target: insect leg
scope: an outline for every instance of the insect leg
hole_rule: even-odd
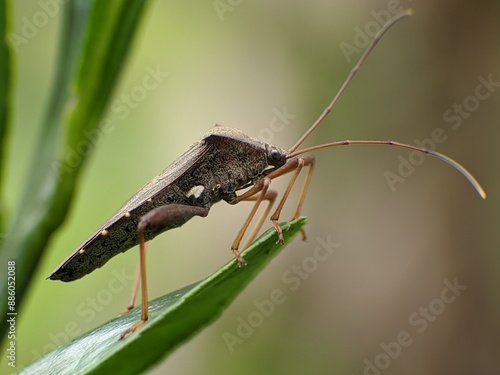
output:
[[[268,207],[273,203],[276,198],[277,194],[275,191],[268,191],[271,180],[266,177],[257,182],[251,189],[239,196],[234,200],[228,203],[235,204],[241,201],[250,200],[256,200],[256,201],[247,219],[233,242],[231,249],[234,255],[238,260],[240,266],[246,263],[239,253],[238,249],[242,239],[252,220],[255,215],[262,200],[270,200]],[[262,219],[257,223],[261,225]],[[270,207],[266,211],[268,214]]]
[[[309,169],[303,184],[301,192],[299,197],[299,201],[292,219],[298,218],[302,206],[313,169],[315,161],[313,156],[308,155],[308,156],[296,158],[291,160],[286,164],[267,175],[268,178],[273,179],[295,170],[295,173],[286,190],[275,212],[271,217],[272,224],[277,230],[279,238],[278,242],[283,243],[283,237],[281,228],[278,224],[279,217],[286,201],[297,179],[299,174],[304,166],[308,166]],[[302,239],[306,238],[305,232],[302,229]]]
[[[293,219],[299,216],[302,205],[310,179],[315,161],[314,156],[308,156],[292,159],[284,165],[268,174],[266,177],[258,181],[248,190],[229,203],[232,204],[251,199],[260,192],[259,198],[257,198],[257,202],[240,232],[233,243],[232,250],[242,265],[242,261],[238,251],[239,244],[262,199],[261,196],[265,195],[271,180],[290,172],[295,171],[295,174],[288,186],[286,191],[275,212],[271,217],[271,221],[277,232],[279,237],[278,242],[283,244],[283,237],[281,228],[278,222],[281,211],[303,166],[308,166],[309,170],[303,185],[296,210],[294,214]],[[302,230],[302,238],[306,238],[305,232]],[[262,224],[259,221],[257,231]]]
[[[307,189],[309,185],[315,163],[315,158],[312,156],[307,156],[302,159],[303,161],[301,164],[298,160],[299,165],[302,164],[302,166],[297,168],[296,173],[294,177],[290,183],[288,188],[279,205],[276,211],[271,218],[271,220],[275,219],[277,221],[281,212],[284,202],[288,196],[289,192],[294,184],[299,173],[302,167],[305,166],[309,167],[308,171],[303,183],[298,202],[297,206],[291,220],[297,219],[300,215],[301,208],[306,195]],[[307,237],[304,229],[301,229],[302,240],[306,240]]]
[[[268,200],[268,204],[265,210],[260,217],[252,232],[244,246],[245,249],[251,244],[257,235],[263,224],[265,220],[268,216],[273,205],[277,197],[278,193],[274,190],[268,190],[265,196],[264,196],[263,200]],[[257,194],[253,196],[244,200],[246,201],[258,201],[258,196]]]
[[[209,209],[202,207],[177,204],[171,204],[158,207],[148,212],[140,219],[137,230],[139,238],[140,262],[139,264],[141,287],[142,309],[141,320],[120,335],[120,339],[124,339],[129,333],[133,332],[143,325],[148,319],[148,301],[147,288],[146,265],[146,242],[145,233],[147,229],[152,235],[157,234],[171,228],[179,227],[193,217],[198,216],[204,217],[208,215]],[[130,308],[130,302],[134,302],[137,291],[138,283],[135,282],[131,298],[128,304]]]
[[[140,264],[141,287],[142,307],[141,320],[120,335],[120,340],[124,339],[129,333],[133,332],[143,325],[148,319],[148,301],[147,288],[146,265],[146,245],[144,235],[144,230],[146,226],[141,219],[139,223],[138,228],[140,251]],[[139,284],[134,283],[134,289],[132,293],[134,296],[137,292],[136,285]]]
[[[126,307],[123,311],[121,311],[119,315],[122,315],[126,313],[134,308],[138,289],[139,287],[141,275],[141,266],[138,262],[135,274],[134,281],[130,297],[128,303]]]

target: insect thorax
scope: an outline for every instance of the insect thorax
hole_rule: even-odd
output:
[[[210,130],[201,140],[203,146],[209,148],[208,152],[184,175],[179,178],[178,187],[191,204],[209,207],[220,200],[231,201],[236,197],[236,191],[250,185],[263,176],[264,171],[269,167],[269,146],[255,139],[236,129],[221,127],[217,127]]]

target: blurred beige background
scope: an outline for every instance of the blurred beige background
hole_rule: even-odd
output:
[[[397,173],[401,158],[409,160],[410,153],[401,149],[367,146],[344,147],[316,152],[317,166],[302,213],[308,217],[308,242],[294,241],[237,299],[218,320],[155,369],[150,374],[252,374],[256,373],[439,374],[500,373],[499,183],[499,86],[476,90],[482,78],[500,83],[500,3],[459,1],[215,1],[188,4],[152,0],[116,93],[116,107],[107,114],[115,129],[101,139],[85,171],[69,219],[53,241],[19,317],[18,361],[27,364],[65,339],[88,331],[116,316],[127,300],[138,251],[132,250],[78,282],[68,284],[46,281],[46,276],[133,193],[162,170],[215,123],[236,127],[288,149],[325,108],[354,64],[357,53],[347,59],[340,46],[356,46],[357,30],[363,30],[394,5],[414,8],[416,14],[395,26],[383,39],[328,119],[308,141],[307,145],[342,139],[391,139],[409,143],[430,138],[439,127],[447,138],[436,149],[458,160],[476,176],[490,196],[483,202],[464,178],[446,164],[429,158],[390,190],[384,172]],[[205,277],[231,259],[230,246],[251,205],[230,206],[221,202],[205,219],[196,218],[180,229],[164,234],[152,242],[148,256],[150,295],[152,299]],[[18,47],[15,125],[10,152],[8,197],[14,210],[37,128],[45,108],[54,66],[54,54],[60,22],[57,15],[26,44]],[[278,288],[286,298],[240,342],[228,346],[223,337],[237,334],[239,324],[260,313],[256,306]],[[20,34],[24,18],[31,19],[40,8],[37,2],[15,2],[15,31]],[[341,244],[324,262],[310,263],[319,239]],[[167,73],[153,89],[141,89],[150,69]],[[302,278],[290,282],[295,266],[302,267]],[[286,123],[272,119],[285,110],[290,115]],[[286,177],[272,186],[281,190],[286,184]],[[291,203],[282,218],[291,216]],[[272,123],[284,126],[272,131]]]

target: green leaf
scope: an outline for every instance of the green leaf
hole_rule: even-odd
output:
[[[141,312],[139,307],[130,312],[109,322],[98,328],[51,352],[20,372],[20,374],[109,374],[113,373],[126,374],[137,374],[149,368],[172,352],[175,348],[202,328],[215,320],[243,289],[284,246],[276,244],[277,236],[274,228],[266,232],[241,254],[249,264],[240,268],[235,258],[213,274],[201,281],[149,302],[149,320],[144,326],[121,341],[117,338],[128,328],[140,320]],[[304,217],[282,225],[285,243],[289,242],[300,230],[306,221]]]

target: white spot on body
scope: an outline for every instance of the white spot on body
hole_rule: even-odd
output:
[[[198,185],[193,187],[186,193],[186,197],[189,198],[193,196],[195,199],[199,198],[205,189],[206,188],[202,185]]]

